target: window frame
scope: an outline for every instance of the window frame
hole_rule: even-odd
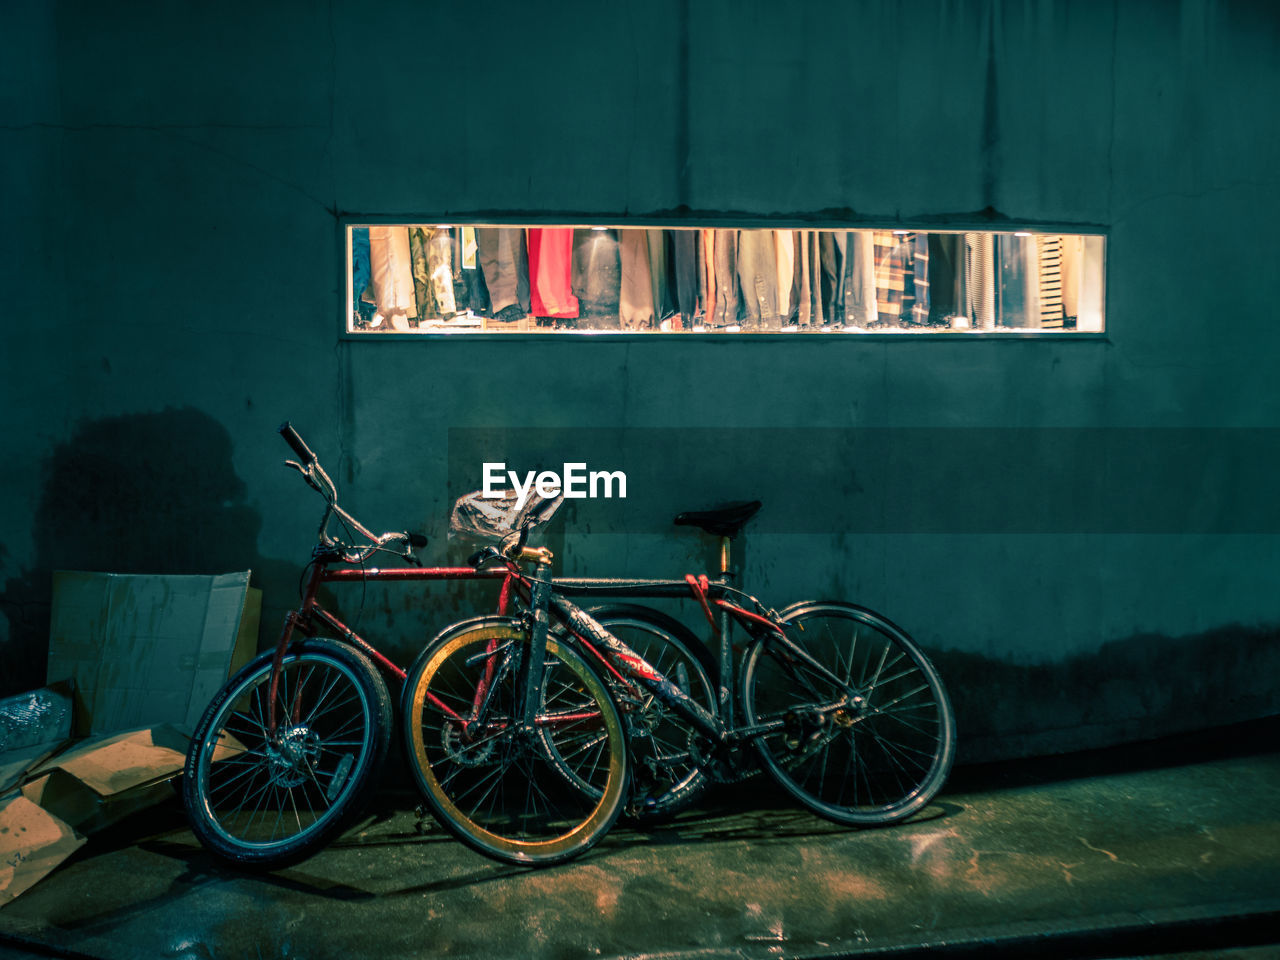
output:
[[[363,342],[444,341],[476,342],[481,341],[541,342],[552,340],[621,343],[667,338],[715,342],[798,340],[804,342],[842,342],[992,341],[1029,340],[1087,342],[1110,342],[1112,332],[1109,281],[1111,250],[1111,231],[1101,224],[1029,221],[1001,223],[962,221],[931,222],[923,221],[902,222],[831,220],[797,217],[633,217],[613,218],[575,214],[518,213],[509,211],[494,215],[460,214],[366,215],[342,214],[337,217],[338,263],[342,273],[338,314],[339,340]],[[714,331],[672,330],[564,330],[385,332],[362,332],[349,330],[352,295],[352,262],[349,232],[354,227],[426,224],[521,228],[530,227],[708,229],[885,230],[956,233],[977,232],[997,234],[1030,233],[1102,237],[1102,331],[1018,328],[923,331]]]

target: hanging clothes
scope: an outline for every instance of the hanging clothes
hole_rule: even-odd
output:
[[[1042,235],[1036,237],[1039,267],[1038,277],[1039,285],[1039,307],[1040,327],[1045,328],[1063,328],[1065,319],[1063,295],[1062,252],[1063,237],[1059,235]]]
[[[525,232],[523,228],[475,228],[479,259],[490,301],[492,316],[503,314],[503,319],[517,319],[528,314],[531,306],[530,296],[528,260]]]
[[[776,329],[780,326],[778,306],[778,270],[773,230],[740,230],[738,234],[738,275],[740,283],[743,327]]]
[[[619,229],[620,268],[621,272],[619,306],[620,327],[627,330],[652,329],[655,325],[654,286],[652,280],[650,260],[650,245],[646,230],[633,228]]]
[[[820,291],[820,301],[822,309],[822,323],[828,325],[842,325],[844,321],[844,288],[845,264],[847,253],[847,235],[845,231],[819,231]]]
[[[717,296],[717,283],[715,271],[716,243],[716,231],[712,229],[699,230],[700,236],[702,279],[702,306],[704,323],[710,323]]]
[[[877,313],[880,324],[896,326],[905,319],[911,319],[915,300],[914,283],[914,260],[915,250],[914,233],[898,233],[888,230],[874,231]]]
[[[796,234],[796,248],[795,265],[796,273],[795,296],[796,303],[795,320],[802,327],[812,325],[812,297],[811,293],[812,277],[812,267],[810,251],[813,231],[799,230]]]
[[[659,229],[645,229],[644,233],[648,249],[651,292],[654,307],[655,321],[659,323],[676,312],[669,269],[666,236],[666,231]]]
[[[775,230],[773,234],[777,272],[777,310],[782,324],[786,325],[793,321],[798,308],[795,288],[797,279],[796,232],[789,230]]]
[[[1064,322],[1077,320],[1080,314],[1080,295],[1084,258],[1084,236],[1062,236],[1059,244],[1061,288]]]
[[[1001,327],[1018,328],[1039,328],[1039,254],[1034,237],[1000,233],[996,238],[996,253],[999,270],[998,275],[996,324]]]
[[[822,326],[826,320],[822,292],[822,271],[821,260],[823,243],[820,236],[821,231],[798,231],[797,242],[799,273],[797,295],[799,306],[796,314],[798,323],[804,326]]]
[[[699,310],[702,288],[702,255],[701,230],[667,230],[665,240],[668,256],[668,276],[671,292],[672,307],[682,320],[682,326],[690,327]]]
[[[419,226],[408,227],[411,269],[413,280],[415,301],[423,318],[438,316],[438,311],[431,290],[431,282],[427,250],[428,244],[427,231]]]
[[[910,252],[912,265],[913,300],[908,320],[915,325],[928,325],[931,306],[931,287],[930,276],[931,263],[929,253],[928,233],[917,232],[912,235]]]
[[[470,226],[451,229],[452,267],[455,303],[459,312],[469,312],[476,316],[490,316],[490,302],[482,268],[480,268],[475,228]]]
[[[878,318],[877,305],[874,234],[868,230],[853,230],[847,232],[843,282],[843,321],[845,325],[866,328],[872,326]]]
[[[454,295],[451,266],[452,252],[449,228],[415,227],[409,228],[412,271],[419,319],[450,319],[458,313]]]
[[[531,309],[535,316],[557,318],[577,318],[579,314],[579,302],[571,290],[573,228],[530,228],[528,232],[528,250],[531,291]]]
[[[738,231],[717,229],[711,232],[713,237],[710,247],[714,257],[708,261],[712,275],[711,284],[714,288],[714,301],[709,300],[707,310],[707,325],[721,327],[738,324],[739,304],[737,259],[738,245]]]
[[[444,319],[450,319],[458,313],[452,282],[452,255],[451,232],[448,227],[432,229],[428,249],[428,266],[433,294],[439,311],[438,316]]]
[[[358,227],[351,230],[352,288],[353,310],[358,309],[358,305],[364,297],[370,285],[371,278],[369,229]]]
[[[371,279],[378,317],[417,317],[410,247],[409,229],[403,226],[371,226],[369,230]]]
[[[964,312],[960,307],[960,258],[963,236],[958,234],[928,233],[927,238],[928,262],[928,322],[933,325],[948,325],[950,317]]]
[[[621,272],[617,230],[587,228],[574,230],[573,241],[571,283],[572,290],[578,300],[580,325],[594,329],[618,328]]]
[[[966,261],[965,270],[967,310],[975,329],[995,329],[995,247],[993,235],[987,233],[965,233]]]

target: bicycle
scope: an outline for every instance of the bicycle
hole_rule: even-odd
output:
[[[596,783],[599,769],[628,762],[612,753],[616,739],[602,735],[613,715],[589,718],[587,704],[574,704],[582,724],[593,723],[596,734],[575,744],[569,757],[539,727],[546,658],[574,658],[599,665],[627,717],[684,724],[688,751],[669,759],[674,769],[694,769],[677,792],[687,801],[709,778],[733,779],[750,770],[742,748],[753,744],[761,764],[789,793],[820,816],[843,824],[872,826],[898,822],[922,809],[944,784],[954,757],[955,725],[950,703],[938,672],[905,632],[874,611],[848,603],[805,601],[776,612],[732,585],[730,542],[760,507],[759,501],[676,517],[721,537],[721,564],[717,578],[686,576],[683,580],[551,578],[551,551],[527,546],[528,531],[559,504],[532,509],[528,524],[471,558],[478,570],[498,565],[513,577],[524,613],[473,618],[446,628],[423,649],[405,679],[403,713],[411,769],[430,808],[444,826],[472,848],[501,861],[542,866],[571,859],[590,849],[615,822],[626,791],[611,794]],[[716,633],[719,656],[717,695],[711,705],[701,705],[678,676],[673,680],[566,595],[594,593],[655,598],[694,597]],[[752,637],[733,684],[731,628],[740,625]],[[565,816],[557,799],[576,790],[595,804],[576,819]],[[573,763],[592,750],[588,777]],[[437,704],[451,696],[456,709],[442,711]],[[454,512],[477,499],[475,494],[459,499]]]
[[[426,537],[405,532],[375,534],[339,505],[336,487],[311,450],[287,422],[279,430],[299,459],[286,461],[326,502],[305,579],[300,606],[288,614],[274,649],[261,654],[234,675],[208,705],[194,731],[184,767],[183,796],[191,828],[203,845],[222,858],[244,866],[275,867],[304,858],[349,824],[370,796],[387,756],[394,717],[387,677],[405,679],[406,672],[324,607],[317,596],[321,584],[367,581],[501,580],[497,611],[508,612],[514,580],[507,571],[460,567],[423,567],[413,551],[426,545]],[[621,721],[595,670],[566,653],[566,680],[543,698],[555,703],[570,695],[592,706],[593,716],[610,718],[609,751],[623,756]],[[571,722],[552,722],[547,738],[566,744],[581,734]],[[600,781],[612,794],[626,785],[625,767],[619,766]],[[366,564],[377,553],[393,555],[408,566],[381,569]],[[344,528],[350,544],[330,534],[328,526],[336,518]]]

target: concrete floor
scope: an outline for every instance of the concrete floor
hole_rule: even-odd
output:
[[[584,859],[536,873],[492,863],[454,842],[430,821],[419,834],[411,794],[384,792],[374,814],[336,844],[293,869],[260,876],[235,872],[208,858],[186,828],[177,803],[156,808],[94,838],[68,863],[0,912],[0,958],[50,955],[183,960],[324,960],[355,957],[685,957],[703,960],[871,954],[938,956],[1017,956],[1033,942],[1040,956],[1278,956],[1280,930],[1280,723],[1273,721],[1158,744],[958,771],[943,796],[915,821],[886,830],[847,831],[791,807],[760,779],[722,790],[709,806],[653,833],[618,828]]]

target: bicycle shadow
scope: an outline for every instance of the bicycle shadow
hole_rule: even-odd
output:
[[[610,839],[627,846],[676,846],[724,843],[749,843],[754,846],[771,846],[884,830],[909,830],[912,826],[932,823],[953,817],[963,812],[965,808],[958,804],[937,800],[904,821],[883,827],[854,827],[827,821],[804,809],[766,809],[725,811],[709,815],[682,815],[671,823],[650,827],[616,827]]]

